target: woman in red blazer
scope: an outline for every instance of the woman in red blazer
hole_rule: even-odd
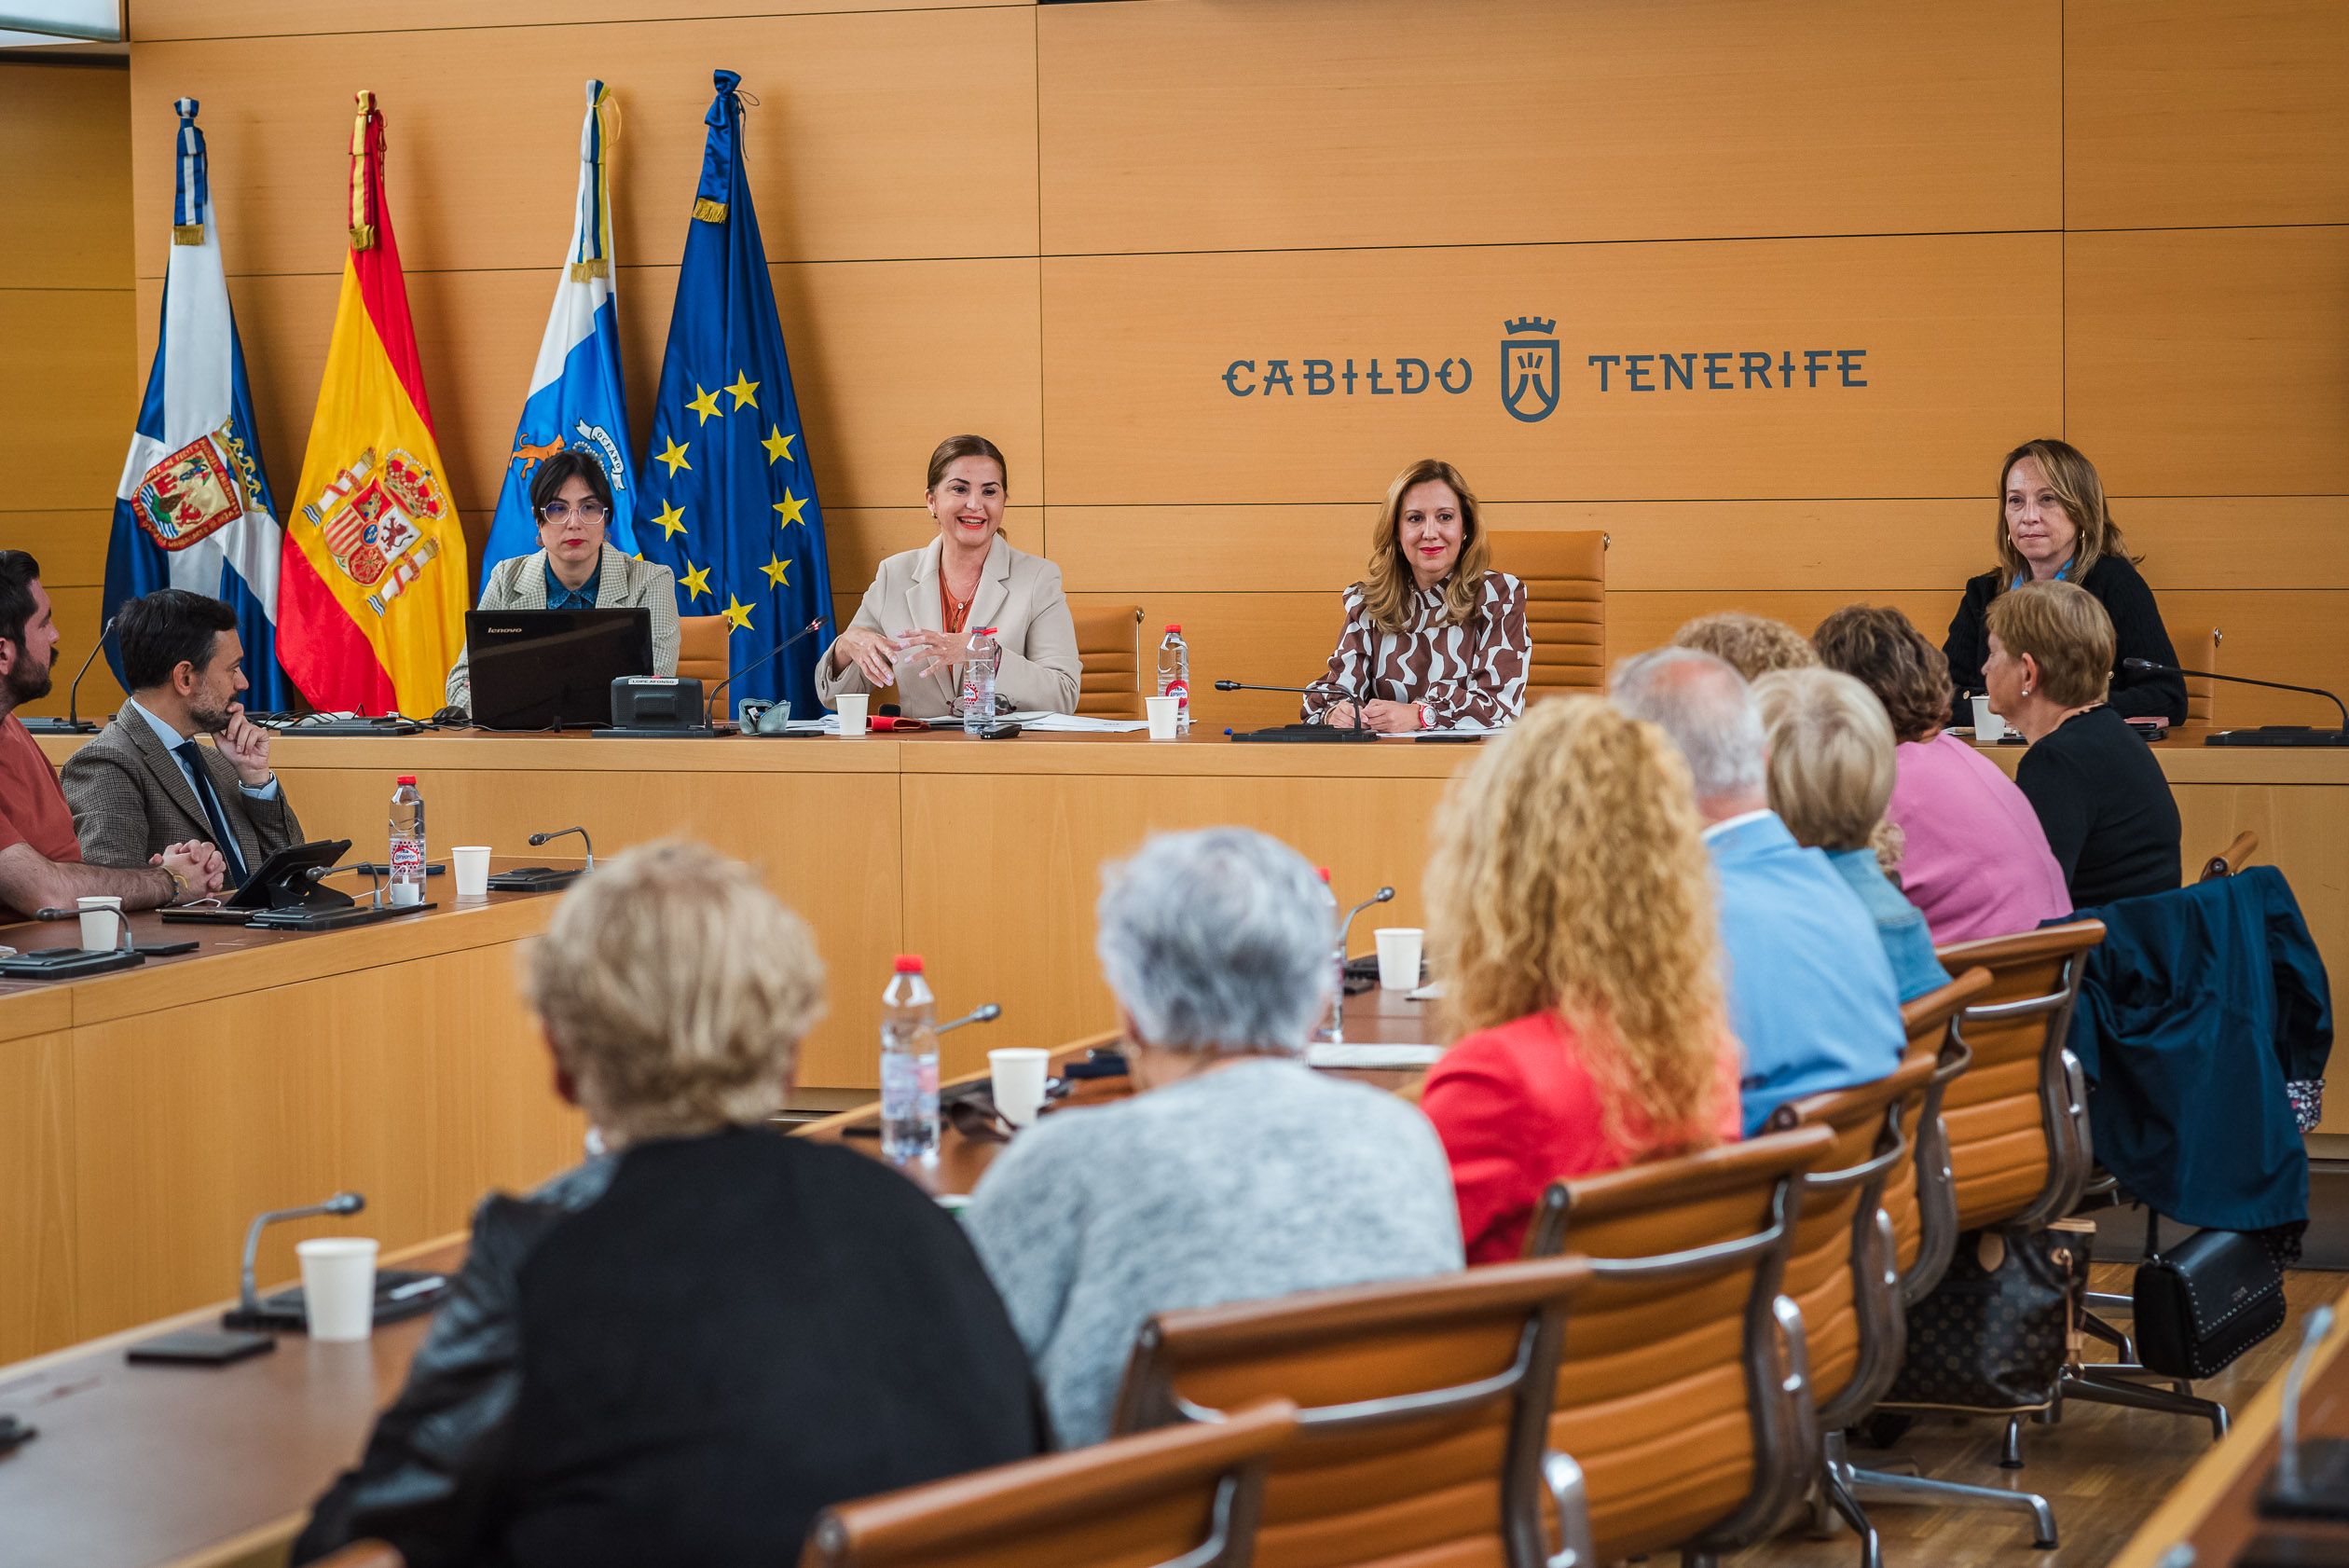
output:
[[[1469,1262],[1503,1261],[1519,1255],[1532,1212],[1549,1183],[1733,1141],[1738,1136],[1740,1050],[1728,1029],[1710,876],[1687,769],[1669,738],[1599,697],[1573,697],[1538,703],[1455,782],[1439,812],[1429,874],[1431,935],[1454,1044],[1430,1074],[1422,1103],[1449,1152]]]

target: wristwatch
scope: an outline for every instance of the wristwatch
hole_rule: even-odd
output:
[[[1419,705],[1420,726],[1423,729],[1431,730],[1436,727],[1435,712],[1430,704],[1423,702]]]
[[[185,897],[191,887],[186,878],[168,864],[158,866],[170,879],[172,885],[172,890],[163,901],[165,906],[178,904]]]

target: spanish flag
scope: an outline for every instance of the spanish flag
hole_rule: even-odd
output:
[[[372,92],[360,91],[351,145],[350,243],[332,340],[281,563],[280,659],[309,701],[319,709],[428,714],[440,707],[446,674],[461,646],[470,580],[465,542],[436,444],[383,184],[384,132]]]

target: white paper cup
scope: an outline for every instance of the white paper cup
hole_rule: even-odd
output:
[[[834,698],[838,718],[840,737],[849,737],[862,736],[869,732],[869,695],[842,693]]]
[[[1976,695],[1971,697],[1974,723],[1975,740],[1984,743],[1994,743],[2001,739],[2007,729],[2001,717],[1992,710],[1987,695]]]
[[[1173,740],[1177,738],[1181,698],[1172,695],[1153,695],[1145,698],[1149,738],[1153,740]]]
[[[77,901],[80,947],[86,951],[112,951],[118,947],[120,939],[121,901],[118,896],[94,895],[78,897]]]
[[[1041,1048],[998,1048],[988,1052],[994,1102],[998,1112],[1011,1126],[1023,1128],[1035,1124],[1043,1102],[1050,1053]]]
[[[451,852],[456,895],[460,898],[481,898],[487,896],[491,847],[487,846],[453,846]]]
[[[313,1238],[297,1243],[309,1333],[311,1340],[329,1342],[363,1341],[371,1336],[378,1241],[371,1238]]]
[[[1416,928],[1381,928],[1375,930],[1381,988],[1408,991],[1420,985],[1424,929]]]

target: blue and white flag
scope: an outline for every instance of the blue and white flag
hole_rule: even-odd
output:
[[[630,460],[614,291],[608,157],[618,117],[604,82],[590,79],[585,85],[587,109],[582,131],[577,203],[570,249],[536,361],[481,564],[484,576],[500,561],[541,548],[529,503],[531,475],[537,462],[569,447],[590,451],[602,461],[611,478],[614,502],[607,541],[625,556],[637,554],[635,471]]]
[[[743,158],[739,75],[720,69],[707,114],[704,160],[688,230],[644,466],[646,487],[640,540],[646,558],[674,570],[683,616],[724,615],[735,697],[787,698],[798,716],[817,713],[813,667],[830,639],[812,636],[780,658],[750,667],[831,610],[831,584],[822,514]]]
[[[173,226],[162,308],[160,337],[118,489],[102,604],[109,620],[127,600],[170,585],[225,600],[236,611],[251,690],[245,700],[254,711],[283,710],[292,692],[277,658],[276,631],[282,531],[262,463],[242,355],[227,288],[217,224],[210,199],[204,139],[195,123],[199,101],[179,99]],[[109,641],[107,657],[119,681],[123,673],[118,646]]]

